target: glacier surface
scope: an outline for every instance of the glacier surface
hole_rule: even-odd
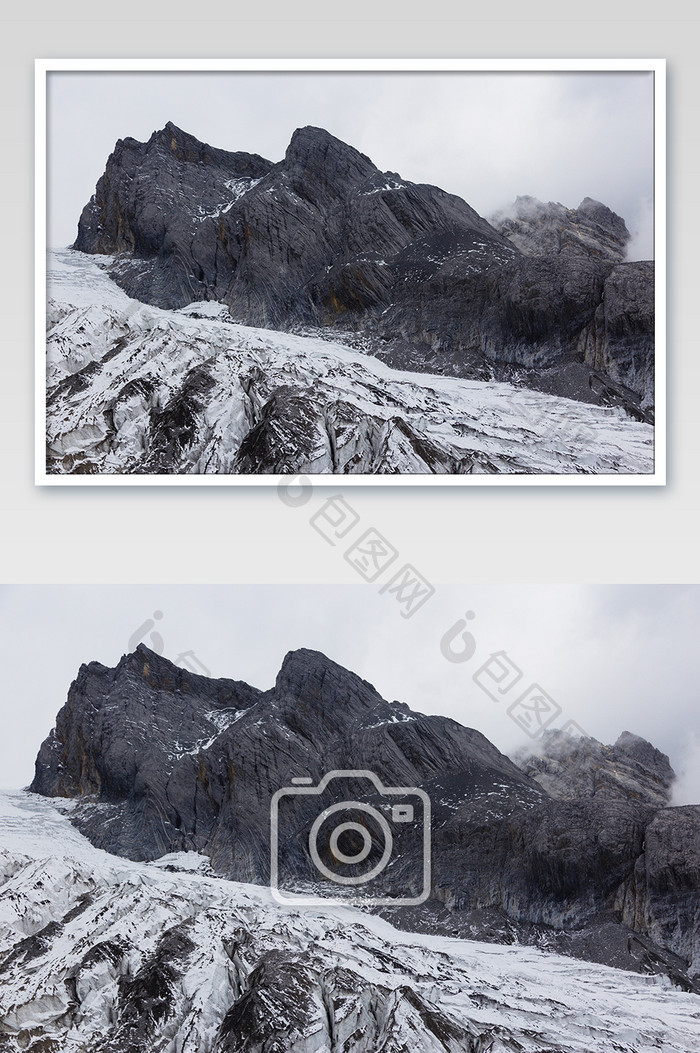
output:
[[[0,793],[0,1048],[4,1050],[119,1051],[298,1053],[432,1053],[443,1051],[475,1053],[693,1053],[700,1039],[700,997],[674,988],[666,978],[637,975],[520,946],[502,946],[396,931],[388,922],[350,907],[302,909],[275,905],[267,889],[211,877],[206,859],[194,853],[174,854],[151,863],[131,862],[96,849],[74,829],[67,817],[75,802],[41,798],[23,791]]]
[[[220,303],[200,302],[178,310],[162,310],[129,298],[104,272],[111,257],[97,257],[66,249],[48,254],[47,357],[47,469],[51,474],[154,475],[368,474],[642,475],[654,472],[654,427],[627,417],[621,408],[595,406],[507,384],[398,371],[353,347],[318,334],[300,335],[238,325]]]

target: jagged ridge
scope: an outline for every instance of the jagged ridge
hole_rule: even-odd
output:
[[[623,219],[603,204],[586,196],[577,209],[569,209],[559,203],[549,202],[545,204],[532,196],[521,196],[508,208],[500,211],[490,218],[493,226],[527,256],[544,256],[561,255],[608,259],[623,263],[631,236]]]
[[[539,741],[540,751],[531,754],[525,749],[515,759],[519,766],[532,777],[553,797],[570,800],[599,795],[644,801],[659,807],[667,806],[671,800],[671,790],[675,776],[668,757],[645,740],[629,732],[623,732],[613,746],[607,746],[590,738],[573,738],[561,731],[545,731]]]

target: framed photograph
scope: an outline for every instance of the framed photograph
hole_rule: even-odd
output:
[[[268,485],[303,474],[321,485],[662,485],[665,481],[665,67],[664,60],[205,60],[38,60],[36,67],[36,483],[52,485]]]

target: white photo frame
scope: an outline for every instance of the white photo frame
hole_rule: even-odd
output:
[[[418,72],[541,72],[564,71],[593,72],[649,72],[654,74],[654,194],[655,290],[655,380],[654,471],[643,474],[592,474],[405,475],[312,475],[317,486],[559,486],[658,486],[666,483],[666,178],[666,122],[665,59],[220,59],[40,59],[36,61],[35,197],[35,484],[39,485],[64,486],[126,485],[130,486],[217,485],[271,486],[280,482],[280,475],[70,474],[48,474],[45,456],[46,424],[46,305],[47,193],[47,83],[49,74],[64,72],[293,72]]]

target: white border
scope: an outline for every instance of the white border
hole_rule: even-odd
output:
[[[270,486],[280,481],[280,475],[49,475],[46,471],[46,160],[47,122],[46,99],[47,73],[54,71],[346,71],[513,71],[646,71],[654,73],[654,147],[655,333],[655,389],[654,472],[642,475],[581,475],[575,474],[471,475],[313,475],[313,483],[322,486],[658,486],[666,484],[666,61],[662,59],[326,59],[100,59],[35,59],[35,484],[55,486],[179,486],[183,485]]]

